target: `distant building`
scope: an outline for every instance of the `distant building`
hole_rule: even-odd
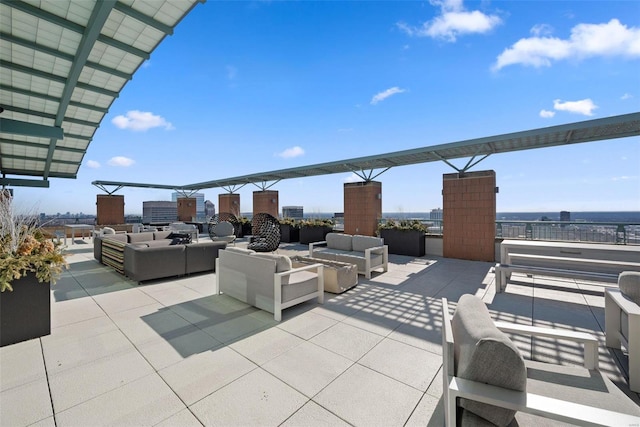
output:
[[[188,197],[192,198],[196,198],[196,220],[204,220],[206,216],[205,207],[205,201],[204,197],[205,197],[203,193],[195,193]],[[172,192],[172,201],[177,203],[177,198],[185,197],[182,193]]]
[[[284,218],[303,219],[303,206],[283,206],[282,209],[282,215]]]
[[[443,217],[443,210],[440,208],[436,208],[438,209],[433,209],[430,211],[430,215],[429,219],[432,220],[442,221]]]
[[[143,201],[143,214],[142,223],[173,222],[177,220],[177,202],[173,201]]]
[[[209,200],[205,200],[205,216],[208,218],[214,217],[216,214],[216,208],[214,203]]]
[[[568,211],[561,211],[560,214],[560,221],[571,221],[571,213]]]

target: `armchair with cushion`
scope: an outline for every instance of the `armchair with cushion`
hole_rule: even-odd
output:
[[[559,422],[581,425],[637,425],[640,421],[640,408],[598,370],[598,340],[589,334],[565,330],[549,329],[493,321],[485,304],[477,296],[463,295],[459,300],[454,316],[450,315],[447,299],[443,298],[443,397],[446,426],[509,425],[541,425],[550,424],[539,417]],[[524,360],[517,348],[504,332],[574,341],[584,344],[584,366],[563,366],[539,362]]]
[[[216,261],[216,280],[217,292],[226,294],[234,298],[256,307],[274,314],[274,319],[280,322],[282,310],[308,300],[317,298],[319,303],[323,303],[324,295],[324,277],[322,264],[313,264],[298,268],[292,268],[292,263],[289,257],[282,255],[260,253],[242,248],[231,247],[219,251],[219,257]]]

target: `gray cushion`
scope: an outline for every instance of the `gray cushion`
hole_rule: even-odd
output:
[[[257,253],[255,251],[244,248],[238,247],[228,247],[224,249],[227,251],[243,254],[247,255],[249,254],[253,254]]]
[[[327,248],[329,248],[346,251],[352,251],[352,235],[339,233],[330,233],[326,235]]]
[[[276,273],[285,272],[291,270],[292,266],[291,260],[288,256],[266,253],[256,253],[252,256],[268,259],[274,260],[276,263]]]
[[[375,237],[358,235],[354,235],[352,239],[352,243],[353,251],[363,252],[367,249],[374,247],[383,246],[383,239]]]
[[[518,349],[506,335],[497,329],[485,304],[477,297],[466,294],[461,297],[452,320],[452,331],[454,339],[454,353],[457,377],[519,391],[526,391],[527,373],[524,361]],[[460,406],[489,421],[499,426],[507,426],[513,419],[517,411],[501,408],[461,398]]]
[[[621,293],[630,299],[637,304],[640,305],[640,272],[630,271],[626,271],[619,274],[618,281],[618,285]]]

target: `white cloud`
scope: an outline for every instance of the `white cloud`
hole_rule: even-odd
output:
[[[154,114],[150,112],[144,112],[137,110],[127,111],[126,115],[120,115],[112,119],[112,123],[117,127],[121,129],[127,129],[135,131],[145,131],[152,128],[161,127],[167,130],[171,130],[175,129],[171,123],[166,121],[163,117]]]
[[[116,167],[127,167],[132,166],[135,162],[134,160],[126,157],[120,156],[115,156],[117,157],[113,157],[108,161],[108,165]]]
[[[362,182],[364,180],[356,174],[355,173],[351,173],[351,174],[343,179],[343,182],[348,183],[358,182]]]
[[[600,24],[579,24],[572,28],[569,39],[562,39],[555,37],[534,37],[521,39],[501,53],[492,67],[494,71],[510,65],[519,64],[536,67],[551,66],[551,62],[567,59],[581,59],[599,56],[619,56],[631,58],[640,57],[640,28],[628,27],[622,24],[616,19],[612,19],[608,23]]]
[[[278,157],[287,158],[293,158],[297,157],[302,156],[306,153],[305,152],[302,148],[298,146],[294,146],[294,147],[289,148],[277,154]]]
[[[86,164],[87,167],[94,169],[100,168],[101,166],[99,162],[92,160],[88,160]]]
[[[544,110],[544,109],[540,111],[539,115],[543,118],[551,118],[555,116],[555,112],[554,111]]]
[[[401,22],[396,24],[398,28],[411,36],[426,37],[441,39],[451,42],[455,42],[458,36],[467,34],[480,33],[485,33],[490,31],[502,22],[501,18],[496,15],[488,15],[477,10],[471,11],[465,10],[462,0],[458,0],[436,1],[432,0],[430,3],[441,8],[441,14],[430,21],[425,22],[419,27],[413,27]]]
[[[396,94],[405,92],[407,90],[397,87],[392,87],[373,96],[370,102],[371,105],[376,105],[377,103],[382,101]]]
[[[236,78],[237,74],[237,68],[231,65],[227,65],[229,66],[226,66],[227,77],[229,80],[233,80]]]
[[[538,24],[533,27],[532,27],[530,31],[533,35],[537,37],[540,36],[547,36],[553,33],[553,29],[550,25],[544,24]]]
[[[628,93],[625,93],[622,97],[621,95],[621,100],[625,100],[633,98],[633,95]]]
[[[554,101],[554,109],[560,111],[566,111],[572,113],[580,114],[588,116],[593,116],[593,110],[598,108],[591,99],[587,98],[587,99],[576,101],[566,101],[564,102],[558,99]]]

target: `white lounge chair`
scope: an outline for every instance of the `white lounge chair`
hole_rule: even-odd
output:
[[[443,298],[443,397],[446,426],[469,425],[508,425],[515,420],[519,426],[528,425],[541,425],[538,417],[580,425],[638,425],[640,421],[640,408],[598,370],[598,340],[589,334],[570,331],[526,326],[493,321],[485,304],[477,296],[463,295],[460,299],[453,318],[450,314],[447,300]],[[584,344],[584,366],[564,366],[524,360],[515,346],[503,332],[570,340]]]

